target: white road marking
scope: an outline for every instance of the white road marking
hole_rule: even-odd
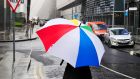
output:
[[[136,78],[126,75],[122,73],[116,71],[105,66],[102,65],[100,66],[108,70],[117,74],[121,75],[130,79],[136,79]]]

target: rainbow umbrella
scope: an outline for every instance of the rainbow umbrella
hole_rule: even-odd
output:
[[[79,26],[81,22],[80,21],[76,19],[71,19],[73,20],[69,20],[73,23],[75,24],[73,25]]]
[[[40,29],[37,32],[38,35],[42,41],[44,45],[46,52],[50,54],[60,58],[64,60],[70,64],[75,68],[83,66],[100,66],[100,63],[103,55],[105,51],[103,45],[100,40],[92,31],[90,27],[78,27],[74,25],[71,21],[65,19],[59,18],[55,19],[53,19],[49,21]]]
[[[80,27],[85,28],[92,32],[93,32],[92,29],[88,28],[90,27],[88,26],[85,24],[84,24],[80,21],[76,19],[72,19],[74,20],[70,20],[75,26],[79,26],[80,24]]]

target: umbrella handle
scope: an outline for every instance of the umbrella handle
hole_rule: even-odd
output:
[[[79,25],[80,28],[81,24],[81,22]]]
[[[60,64],[60,66],[63,64],[64,60],[62,60]]]

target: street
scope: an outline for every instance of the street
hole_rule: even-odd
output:
[[[0,55],[0,79],[140,79],[140,25],[139,21],[140,9],[140,0],[0,0]]]
[[[139,47],[140,46],[136,44],[134,48],[129,48],[125,47],[121,48],[122,47],[109,48],[105,43],[104,46],[106,50],[106,51],[104,55],[102,60],[101,67],[98,68],[94,67],[90,67],[93,79],[115,79],[113,78],[120,79],[139,79],[140,77],[139,72],[140,74],[140,57],[138,56],[133,55],[133,56],[128,53],[120,51],[120,49],[124,50],[133,49],[138,49]],[[45,74],[46,79],[62,79],[65,70],[66,64],[66,62],[60,66],[61,59],[55,57],[47,54],[45,52],[42,44],[39,39],[36,39],[36,40],[21,42],[16,42],[16,51],[19,52],[29,54],[29,53],[32,49],[32,52],[31,57],[37,61],[42,63],[44,68],[44,72],[41,73]],[[12,50],[12,43],[1,43],[1,52],[4,51],[8,51]],[[0,73],[2,73],[1,71]]]
[[[106,52],[102,60],[102,65],[113,70],[117,72],[122,73],[133,78],[139,79],[140,77],[139,75],[140,71],[139,73],[140,68],[139,65],[140,65],[139,61],[140,63],[140,58],[136,56],[132,56],[128,53],[124,52],[121,52],[117,50],[118,48],[109,48],[105,45],[104,44],[106,51]],[[119,79],[117,78],[122,79],[129,79],[129,78],[121,74],[116,73],[112,72],[111,72],[107,70],[102,67],[98,70],[99,69],[92,68],[91,72],[93,69],[93,74],[97,74],[93,77],[97,77],[95,76],[98,75],[97,79],[104,79],[102,78],[109,79],[115,79],[113,78]],[[139,45],[136,45],[135,48],[139,47]],[[125,49],[126,50],[131,48],[129,48]],[[119,48],[120,49],[122,48]],[[124,50],[123,48],[122,49]],[[98,71],[95,71],[96,70]]]

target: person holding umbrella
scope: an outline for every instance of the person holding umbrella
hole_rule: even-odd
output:
[[[60,58],[64,60],[68,63],[64,74],[63,79],[92,79],[91,74],[89,67],[90,66],[92,66],[99,67],[100,65],[101,60],[105,51],[102,43],[98,37],[92,32],[92,29],[84,24],[80,24],[80,26],[79,27],[74,25],[71,21],[65,19],[59,18],[55,19],[53,19],[47,22],[42,28],[37,31],[37,33],[44,45],[46,52],[50,54]]]
[[[72,67],[68,62],[66,67],[66,65],[65,71],[63,76],[63,79],[92,79],[91,71],[90,71],[90,67],[89,66],[85,66],[85,67],[74,68],[74,67]],[[79,26],[80,28],[81,22],[78,20],[77,19],[69,20],[74,23],[74,25]],[[64,60],[61,61],[60,65],[62,65],[63,62],[64,62]],[[84,21],[83,21],[84,22]],[[83,24],[84,24],[84,23]]]

